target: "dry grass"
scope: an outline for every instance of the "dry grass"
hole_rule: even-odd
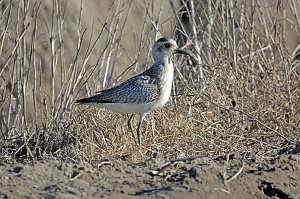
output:
[[[45,1],[41,2],[25,1],[0,1],[1,8],[0,61],[1,87],[0,101],[1,117],[0,156],[3,161],[19,161],[26,162],[53,156],[64,159],[76,160],[81,159],[89,161],[111,157],[125,158],[133,162],[145,158],[145,151],[153,151],[166,158],[199,154],[221,155],[240,154],[246,157],[260,156],[267,157],[300,141],[300,63],[299,59],[300,5],[297,1],[209,1],[197,2],[191,0],[176,4],[164,1],[157,4],[134,2],[108,1],[99,5],[92,1],[88,4],[76,2],[70,10],[68,1]],[[73,101],[82,96],[90,95],[97,90],[110,87],[143,70],[152,62],[149,51],[153,42],[161,35],[176,37],[179,43],[194,53],[202,64],[195,66],[185,57],[175,57],[176,67],[172,100],[162,109],[150,113],[143,125],[143,150],[134,144],[126,124],[127,116],[96,108],[79,108],[74,106]],[[97,15],[93,12],[96,6],[101,10]]]

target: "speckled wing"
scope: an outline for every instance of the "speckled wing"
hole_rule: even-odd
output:
[[[96,95],[89,98],[82,99],[77,101],[79,103],[148,103],[153,101],[157,98],[159,94],[158,81],[148,70],[141,74],[137,76],[131,78],[119,85],[110,89],[105,90],[101,91]]]

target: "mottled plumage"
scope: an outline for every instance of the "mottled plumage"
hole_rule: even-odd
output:
[[[107,90],[99,91],[99,93],[91,98],[87,98],[76,101],[80,103],[85,102],[85,100],[89,100],[89,103],[117,103],[115,102],[122,103],[148,103],[154,101],[158,97],[160,93],[159,86],[159,81],[160,81],[157,77],[159,68],[152,67],[138,75],[133,77],[129,79],[117,86]]]
[[[101,91],[97,94],[91,97],[77,100],[76,103],[79,104],[95,105],[104,108],[123,113],[128,113],[132,114],[128,121],[128,125],[132,133],[132,136],[135,137],[131,126],[131,120],[134,114],[139,114],[140,116],[137,132],[139,145],[141,140],[140,129],[143,120],[149,111],[162,107],[169,99],[171,90],[173,75],[173,64],[171,58],[174,53],[189,54],[179,48],[174,40],[166,38],[160,38],[155,43],[152,50],[154,61],[154,65],[142,73],[131,78],[125,81],[119,85],[109,89]]]

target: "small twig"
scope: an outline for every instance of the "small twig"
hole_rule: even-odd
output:
[[[238,176],[243,170],[245,165],[244,164],[244,160],[242,163],[242,166],[236,174],[229,179],[227,180],[225,180],[225,184],[227,184]]]
[[[231,194],[230,191],[224,190],[226,189],[214,188],[214,190],[220,191],[224,192],[228,194]]]
[[[170,160],[171,163],[181,161],[191,161],[195,159],[206,157],[208,157],[208,155],[206,154],[202,155],[197,155],[185,157],[182,157]]]
[[[162,170],[168,166],[173,165],[171,164],[179,161],[191,161],[195,159],[200,158],[206,157],[209,155],[205,154],[203,155],[198,155],[186,157],[182,157],[174,159],[172,159],[166,162],[160,166],[155,170],[150,170],[148,173],[148,174],[153,175],[160,175]]]
[[[77,179],[81,176],[82,176],[82,173],[78,173],[77,175],[70,179],[69,180],[69,181],[73,181]]]
[[[98,169],[99,168],[105,165],[111,165],[113,164],[109,161],[102,161],[101,163],[97,164]]]

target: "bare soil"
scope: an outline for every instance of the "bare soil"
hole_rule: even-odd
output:
[[[185,161],[169,162],[159,158],[151,158],[139,163],[129,163],[128,161],[115,158],[90,163],[63,161],[52,159],[38,161],[33,164],[23,164],[17,163],[11,164],[3,163],[0,167],[0,194],[1,198],[117,198],[300,198],[300,155],[287,155],[285,154],[259,160],[255,159],[245,160],[239,155],[231,155],[225,158],[221,157],[218,158],[206,157]]]

